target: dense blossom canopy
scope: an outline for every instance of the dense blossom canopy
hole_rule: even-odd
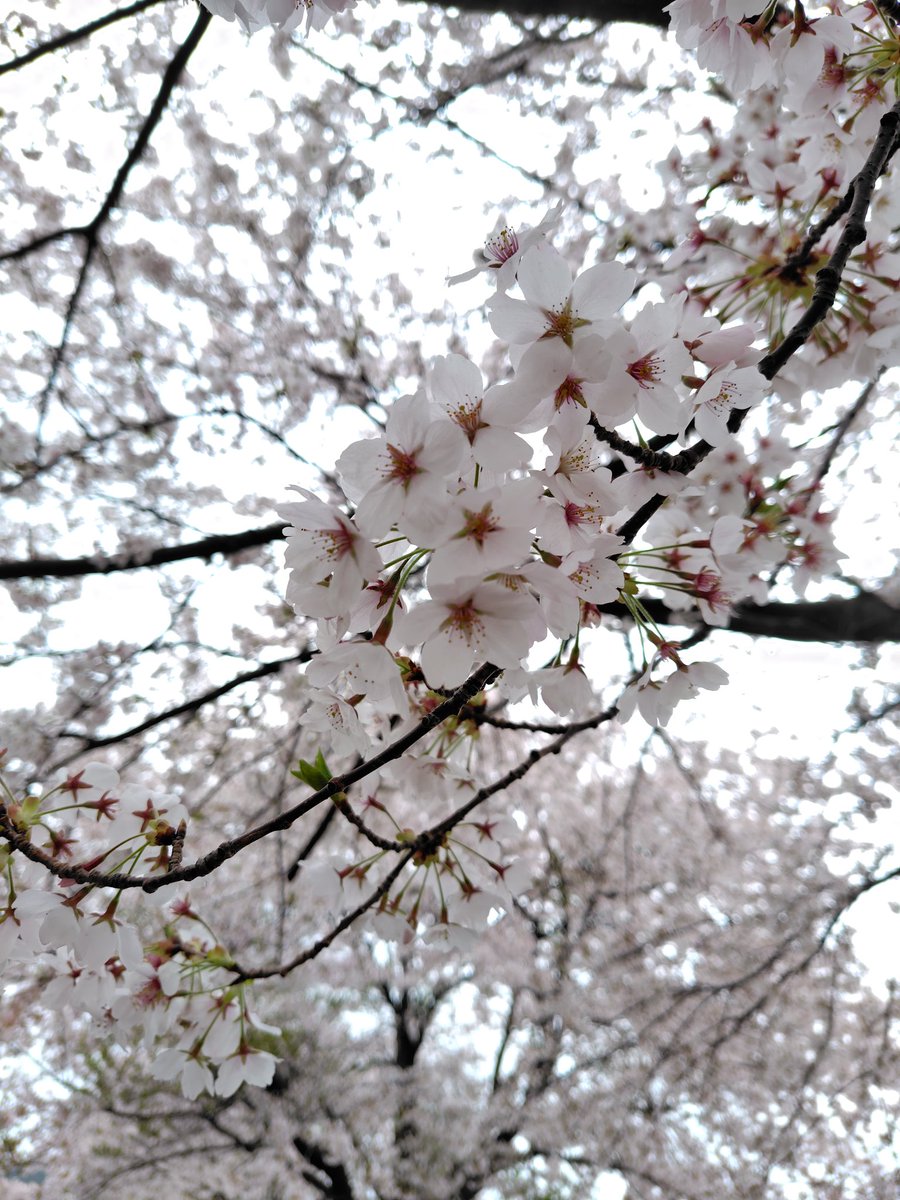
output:
[[[677,0],[632,44],[598,12],[478,15],[348,0],[204,0],[201,7],[142,0],[58,29],[28,14],[2,26],[6,73],[29,99],[5,107],[4,424],[0,432],[10,673],[0,757],[0,963],[5,989],[1,1036],[11,1075],[2,1170],[21,1197],[147,1195],[344,1200],[535,1200],[539,1197],[753,1198],[895,1197],[898,1174],[895,987],[866,977],[847,922],[900,876],[880,816],[897,794],[888,767],[893,696],[883,682],[899,631],[884,528],[852,545],[852,515],[877,506],[900,344],[900,99],[900,12],[890,3],[773,4],[749,13],[742,0]],[[726,700],[759,635],[855,645],[861,683],[839,733],[788,750],[749,710],[735,723]],[[423,187],[458,142],[474,266],[455,261],[434,185],[423,260],[377,206],[410,149]],[[518,107],[523,127],[557,136],[549,168],[467,127],[466,98]],[[632,153],[593,151],[601,125],[611,144],[623,96],[653,133],[653,179]],[[513,174],[534,191],[517,224],[490,189]],[[150,614],[141,637],[113,632],[130,608]],[[798,709],[816,703],[807,684],[781,671]],[[438,302],[415,299],[442,255]]]

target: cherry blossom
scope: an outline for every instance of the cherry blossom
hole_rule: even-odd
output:
[[[533,478],[510,481],[504,489],[469,489],[454,497],[449,507],[444,529],[428,569],[429,587],[441,586],[462,578],[482,579],[493,572],[517,565],[529,556],[533,528],[539,517],[539,482]]]
[[[605,341],[608,367],[604,386],[592,408],[602,423],[615,426],[631,418],[636,412],[647,427],[657,433],[675,432],[683,427],[681,398],[676,390],[683,376],[692,373],[692,362],[682,340],[677,337],[677,311],[670,306],[654,304],[644,306],[627,328],[614,332]]]
[[[51,717],[17,722],[43,756],[47,785],[2,783],[0,965],[20,996],[103,1023],[114,1039],[151,1054],[150,1078],[179,1085],[188,1101],[273,1082],[278,1031],[253,1015],[249,980],[290,976],[352,926],[344,953],[380,966],[388,939],[419,955],[455,949],[474,959],[514,899],[522,920],[508,935],[549,943],[558,935],[544,919],[580,864],[574,853],[527,907],[536,846],[552,860],[567,810],[555,792],[528,829],[483,807],[584,731],[617,716],[665,726],[680,703],[725,686],[724,668],[689,657],[660,625],[727,626],[742,600],[765,601],[775,579],[798,592],[835,571],[840,558],[822,485],[842,411],[807,441],[796,431],[845,379],[876,378],[900,353],[896,189],[878,184],[833,305],[802,350],[768,384],[759,366],[827,282],[856,189],[896,81],[896,20],[876,5],[747,9],[743,0],[675,0],[669,7],[677,42],[742,100],[727,137],[705,116],[663,166],[664,205],[590,234],[596,264],[578,273],[563,250],[562,202],[518,234],[502,217],[477,266],[449,283],[485,276],[497,290],[485,301],[488,375],[458,351],[469,314],[460,314],[428,370],[419,341],[372,354],[360,298],[347,298],[348,325],[302,333],[315,355],[246,367],[247,401],[224,414],[284,447],[295,407],[266,426],[263,377],[314,402],[307,375],[346,389],[380,431],[343,449],[331,503],[300,487],[301,500],[284,504],[288,605],[271,597],[272,647],[246,630],[218,657],[248,660],[230,685],[210,671],[209,692],[226,695],[270,672],[279,682],[259,703],[237,701],[211,733],[199,728],[191,686],[168,711],[146,717],[144,699],[164,677],[126,674],[132,648],[100,645],[84,658]],[[22,500],[42,512],[54,494],[41,480],[60,466],[91,476],[135,421],[110,400],[146,378],[137,327],[103,387],[80,444],[67,424],[82,361],[67,361],[70,324],[84,343],[114,331],[104,307],[81,329],[76,303],[99,244],[110,281],[127,288],[129,250],[96,239],[115,194],[93,224],[65,227],[3,257],[12,266],[42,246],[76,242],[85,256],[49,381],[36,412],[35,459],[25,426],[11,420],[1,436]],[[202,0],[208,11],[245,29],[320,29],[354,0]],[[155,549],[141,522],[178,498],[175,476],[146,477],[140,468],[134,536],[109,569],[136,569]],[[247,907],[221,937],[215,900],[180,885],[220,870]],[[221,288],[225,327],[261,314],[267,302],[229,277]],[[205,760],[173,794],[151,782],[165,756],[187,771],[190,716]],[[593,669],[620,626],[636,677]],[[264,756],[236,751],[259,720],[284,735]],[[539,1008],[551,993],[524,977],[508,987],[515,1004]],[[272,215],[278,280],[299,238]],[[222,164],[207,210],[190,209],[196,228],[216,227],[216,194],[234,183]],[[241,812],[226,807],[219,756],[251,799]],[[565,722],[515,721],[509,708],[539,699]],[[518,1088],[501,1044],[492,1093],[506,1103]],[[279,963],[265,961],[255,923],[278,925]],[[180,725],[137,755],[123,726],[145,732]],[[249,855],[273,830],[286,835],[264,870]],[[201,636],[178,616],[168,634],[192,656]],[[335,188],[331,142],[307,172]],[[243,379],[223,370],[210,394],[240,393]],[[329,800],[312,834],[292,827],[323,799]],[[156,211],[158,195],[134,191],[136,219]],[[300,952],[286,948],[286,919],[300,912]],[[632,1085],[631,1115],[649,1107],[644,1079]],[[551,1012],[533,1025],[546,1045],[562,1013]],[[572,1033],[571,1047],[616,1023],[605,1020]],[[113,747],[112,762],[83,762],[87,747]],[[34,653],[55,651],[42,629],[32,632]],[[679,1005],[695,965],[679,963]],[[165,369],[194,359],[166,346]],[[148,437],[163,400],[146,399]],[[578,855],[594,854],[579,815]],[[524,1038],[514,1049],[524,1073],[532,1053]],[[240,361],[227,342],[215,344],[222,361]],[[641,903],[628,878],[614,894]],[[160,394],[168,404],[173,382],[160,369]],[[27,286],[47,290],[45,263]],[[185,144],[209,135],[185,123]],[[299,229],[315,220],[315,206],[297,215]],[[327,831],[327,856],[308,860]],[[671,964],[654,962],[660,986]],[[247,512],[273,502],[247,497]],[[531,466],[542,439],[547,461]],[[66,743],[53,757],[41,741]],[[150,278],[172,278],[160,262]]]
[[[526,227],[518,231],[503,223],[486,241],[483,250],[475,251],[476,265],[468,271],[448,278],[448,284],[454,285],[471,279],[485,271],[494,271],[498,290],[505,291],[513,285],[522,255],[532,246],[537,244],[558,225],[564,204],[560,201],[547,212],[534,228]]]
[[[577,336],[594,322],[610,317],[630,297],[634,284],[634,273],[617,262],[601,263],[585,271],[574,280],[569,266],[558,252],[548,245],[537,245],[523,255],[516,278],[525,298],[519,301],[500,292],[487,305],[491,325],[498,337],[515,344],[527,345],[542,339],[559,338],[571,349]]]
[[[524,464],[531,458],[531,448],[515,431],[531,406],[526,399],[524,409],[520,392],[501,385],[484,390],[481,373],[475,365],[460,355],[453,354],[436,360],[432,368],[430,380],[431,393],[436,403],[467,437],[474,460],[491,471],[504,472]]]
[[[424,396],[407,396],[395,402],[388,415],[384,437],[354,443],[338,458],[337,469],[348,497],[358,505],[357,524],[366,536],[375,537],[385,534],[395,525],[416,542],[427,545],[435,529],[441,526],[445,504],[445,481],[461,464],[467,445],[466,437],[457,425],[446,419],[432,420]]]
[[[360,533],[352,521],[305,489],[298,489],[305,498],[303,502],[285,504],[280,511],[283,518],[291,522],[285,533],[287,540],[285,564],[291,571],[287,592],[288,600],[298,612],[319,617],[336,616],[352,606],[365,583],[378,577],[382,564],[378,552]]]
[[[474,586],[464,583],[436,585],[431,589],[433,598],[415,607],[400,623],[400,635],[407,644],[422,644],[421,661],[426,678],[432,686],[456,687],[465,679],[475,661],[493,661],[499,666],[515,666],[523,659],[532,644],[542,636],[545,627],[535,602],[524,594],[515,592],[497,583],[482,583]]]

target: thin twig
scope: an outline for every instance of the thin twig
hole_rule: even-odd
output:
[[[817,488],[827,474],[844,438],[858,415],[867,404],[885,369],[881,367],[874,377],[867,382],[854,403],[847,411],[838,424],[826,452],[813,477],[812,488]]]
[[[336,777],[301,803],[233,839],[223,842],[215,849],[193,863],[162,876],[137,876],[122,872],[108,873],[57,862],[29,842],[27,837],[10,821],[5,806],[0,803],[0,832],[13,847],[57,877],[71,879],[75,882],[123,890],[140,888],[151,893],[174,882],[188,881],[209,875],[225,862],[251,845],[277,831],[289,828],[300,818],[337,794],[347,791],[351,785],[398,758],[447,718],[454,715],[501,674],[501,669],[488,662],[478,669],[445,701],[420,720],[416,726],[370,759]]]
[[[0,256],[0,260],[18,258],[50,242],[69,235],[78,235],[84,240],[84,253],[75,286],[67,304],[61,337],[52,355],[48,377],[39,399],[39,430],[66,354],[73,324],[90,267],[99,245],[100,232],[119,202],[131,171],[141,158],[170,101],[171,97],[188,61],[212,20],[212,14],[202,7],[192,29],[169,63],[151,108],[115,177],[99,210],[87,225],[60,230],[40,236],[26,246]]]
[[[777,348],[759,360],[758,369],[767,380],[772,380],[793,355],[806,342],[817,325],[823,320],[834,305],[843,272],[854,249],[865,241],[867,234],[865,220],[876,183],[900,146],[900,100],[881,118],[879,132],[864,165],[846,190],[853,197],[844,229],[827,264],[817,272],[814,294],[806,310]]]
[[[553,741],[540,749],[534,749],[514,768],[491,784],[479,790],[472,798],[430,829],[420,835],[411,844],[400,847],[401,857],[390,872],[372,892],[325,935],[289,961],[278,966],[257,969],[237,967],[237,979],[260,979],[278,975],[283,977],[317,956],[333,942],[335,938],[386,896],[408,862],[416,855],[428,855],[440,845],[447,833],[457,826],[469,813],[493,795],[506,790],[514,783],[520,780],[542,759],[559,753],[565,744],[578,733],[594,728],[613,719],[618,709],[613,706],[585,721],[575,723]]]
[[[0,64],[0,76],[28,65],[46,55],[65,48],[89,37],[94,33],[118,21],[139,13],[166,0],[136,0],[136,2],[107,14],[73,30],[66,31],[7,62]]]

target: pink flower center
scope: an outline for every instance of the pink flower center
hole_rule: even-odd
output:
[[[352,555],[355,538],[353,533],[342,525],[332,529],[319,531],[315,539],[321,548],[322,556],[327,559],[340,559],[348,555]]]
[[[716,396],[708,398],[705,402],[708,408],[718,416],[722,416],[731,411],[737,389],[736,385],[726,379],[722,384],[719,392]]]
[[[414,453],[405,451],[389,443],[387,447],[390,464],[385,473],[388,479],[399,482],[406,489],[414,477],[422,472],[418,465]]]
[[[571,301],[567,300],[562,308],[549,310],[545,309],[541,310],[547,321],[548,328],[541,336],[541,340],[557,337],[561,338],[567,346],[571,347],[575,330],[590,324],[590,321],[580,318],[572,310]]]
[[[486,423],[481,419],[482,400],[479,399],[468,407],[461,404],[449,414],[451,418],[463,431],[472,445],[479,429],[486,428]]]
[[[726,609],[731,607],[732,601],[730,596],[723,590],[721,578],[713,572],[708,570],[703,570],[694,577],[694,594],[700,599],[704,601],[714,610],[720,608]]]
[[[568,375],[556,390],[554,397],[555,408],[558,412],[565,403],[574,403],[587,408],[581,385],[583,381]]]
[[[452,634],[457,635],[467,642],[471,642],[482,633],[484,628],[480,613],[474,606],[471,599],[449,607],[448,615],[441,626]]]
[[[488,536],[500,527],[499,522],[492,514],[492,506],[489,502],[480,510],[476,511],[464,510],[466,521],[460,536],[468,538],[476,542],[482,548]]]
[[[484,254],[487,259],[492,260],[491,266],[498,267],[512,257],[520,249],[516,233],[511,227],[505,227],[496,236],[486,241]]]
[[[657,356],[650,353],[626,366],[626,371],[638,384],[643,389],[648,389],[660,382],[662,375],[662,360]]]
[[[570,478],[572,474],[576,474],[590,469],[590,452],[583,442],[562,455],[556,473]]]

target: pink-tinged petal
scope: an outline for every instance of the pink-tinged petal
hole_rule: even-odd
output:
[[[490,300],[487,307],[490,325],[496,335],[503,340],[515,344],[525,344],[537,341],[545,332],[547,325],[542,313],[524,302],[500,293]]]
[[[385,482],[376,484],[360,500],[355,520],[358,526],[367,537],[377,538],[386,533],[398,520],[402,514],[405,494],[401,486]]]
[[[713,526],[710,539],[712,549],[716,556],[737,553],[742,545],[744,536],[743,521],[738,515],[726,515],[719,518]]]
[[[425,435],[424,443],[416,459],[417,463],[423,470],[442,477],[458,471],[468,449],[466,436],[458,426],[449,421],[440,420],[431,423]]]
[[[574,345],[571,367],[569,373],[582,381],[601,382],[607,379],[611,363],[606,347],[606,339],[594,334],[588,334],[579,339]]]
[[[481,656],[486,658],[504,668],[518,666],[528,653],[532,640],[526,628],[512,621],[492,622],[489,631],[488,643]]]
[[[393,403],[388,413],[385,429],[385,437],[387,442],[401,447],[409,452],[422,443],[432,419],[429,403],[422,393],[411,396],[401,397]]]
[[[210,1068],[194,1060],[189,1059],[185,1064],[182,1074],[181,1083],[182,1094],[190,1101],[194,1101],[203,1091],[214,1095],[214,1078]]]
[[[641,421],[655,433],[664,434],[680,432],[684,428],[685,422],[684,406],[674,391],[662,385],[658,385],[638,393],[638,410]]]
[[[714,447],[719,446],[730,440],[731,436],[727,427],[727,419],[730,409],[710,401],[700,406],[694,415],[694,422],[696,430],[704,440]]]
[[[379,438],[361,440],[350,444],[341,454],[337,460],[335,468],[346,496],[355,504],[371,484],[371,478],[373,466],[384,446],[383,440]]]
[[[219,1066],[215,1086],[215,1094],[227,1097],[233,1095],[244,1081],[242,1066],[239,1058],[230,1058]]]
[[[412,647],[419,645],[436,633],[447,614],[446,606],[433,600],[429,600],[404,613],[398,614],[395,623],[395,628],[401,641],[406,645]]]
[[[266,1051],[255,1051],[247,1056],[245,1066],[245,1077],[248,1083],[254,1086],[264,1088],[271,1082],[274,1075],[277,1058]]]
[[[576,279],[572,287],[571,296],[573,315],[586,320],[594,320],[613,315],[634,292],[635,272],[616,261],[598,264],[584,272]]]
[[[614,428],[630,420],[637,413],[637,405],[633,393],[618,390],[608,382],[604,384],[586,383],[582,385],[582,391],[591,411],[602,425],[608,428]]]
[[[530,530],[499,530],[479,545],[468,538],[456,538],[435,552],[428,570],[429,586],[449,585],[456,581],[469,578],[476,580],[482,579],[489,573],[517,565],[528,553],[531,541]]]
[[[535,246],[522,256],[517,275],[520,287],[529,305],[539,309],[553,309],[564,306],[567,302],[572,285],[572,277],[570,269],[564,258],[548,244],[544,243]]]
[[[454,688],[460,685],[468,676],[474,657],[473,652],[466,639],[451,628],[440,632],[426,642],[421,652],[421,663],[424,675],[430,685]]]
[[[448,410],[454,410],[460,407],[467,407],[477,402],[484,392],[481,373],[477,366],[463,356],[456,354],[451,354],[436,359],[432,368],[430,380],[432,394],[436,401]]]
[[[553,394],[559,385],[571,371],[573,356],[572,351],[561,338],[553,338],[538,342],[527,349],[518,366],[515,382],[539,399]]]
[[[473,447],[475,458],[485,469],[500,472],[506,472],[526,464],[530,459],[533,452],[531,446],[516,434],[506,428],[488,427],[479,431]]]
[[[416,546],[433,546],[445,536],[450,500],[446,488],[427,475],[413,481],[406,495],[402,513],[397,520],[398,529]]]

